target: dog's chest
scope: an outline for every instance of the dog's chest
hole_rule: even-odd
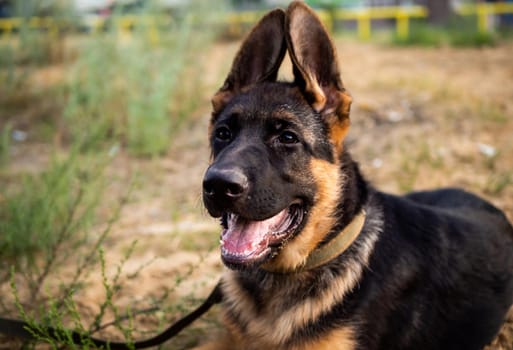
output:
[[[226,325],[236,342],[241,344],[234,348],[255,349],[337,349],[344,350],[355,349],[355,331],[352,326],[338,327],[324,326],[322,317],[341,301],[344,295],[353,283],[354,277],[350,271],[332,279],[330,283],[326,282],[319,291],[308,293],[294,283],[280,283],[279,287],[249,291],[247,285],[243,285],[237,277],[237,273],[231,271],[226,273],[224,277],[223,290],[224,299],[223,308],[224,320]]]

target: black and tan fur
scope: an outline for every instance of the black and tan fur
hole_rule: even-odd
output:
[[[344,146],[344,139],[349,129],[350,98],[341,81],[336,53],[327,33],[313,11],[301,2],[293,2],[286,11],[276,10],[266,15],[243,42],[223,87],[213,97],[213,112],[209,134],[212,150],[212,162],[204,177],[204,204],[211,215],[222,218],[222,259],[228,267],[222,279],[222,313],[227,333],[200,349],[366,349],[482,349],[495,335],[513,301],[513,229],[502,212],[480,198],[458,189],[448,189],[413,193],[400,197],[378,192],[366,182]],[[363,228],[346,249],[318,266],[308,266],[309,256],[346,233],[346,229],[361,212],[365,217]],[[287,51],[293,63],[294,82],[276,82],[277,72]]]

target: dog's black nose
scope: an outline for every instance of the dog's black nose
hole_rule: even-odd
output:
[[[224,200],[232,200],[236,199],[244,194],[248,188],[248,180],[242,170],[237,168],[224,168],[210,167],[206,173],[203,182],[203,193],[208,197]]]

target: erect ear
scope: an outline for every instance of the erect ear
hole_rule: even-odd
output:
[[[212,99],[214,114],[220,112],[234,95],[239,92],[244,88],[253,84],[268,81],[275,81],[286,51],[285,32],[285,12],[280,9],[276,9],[264,16],[260,21],[252,30],[243,43],[236,56],[232,64],[231,70],[222,86]]]
[[[286,39],[294,71],[295,83],[299,85],[311,106],[324,117],[330,128],[332,141],[336,146],[340,146],[349,126],[349,117],[351,98],[344,88],[340,76],[335,48],[330,39],[328,33],[315,13],[301,1],[294,1],[288,7],[286,17]]]

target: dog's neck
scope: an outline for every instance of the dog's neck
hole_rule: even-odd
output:
[[[351,245],[361,232],[364,225],[366,215],[365,210],[362,209],[344,229],[336,236],[328,242],[314,250],[308,257],[304,265],[299,268],[296,272],[300,272],[313,269],[327,263],[341,254]]]

